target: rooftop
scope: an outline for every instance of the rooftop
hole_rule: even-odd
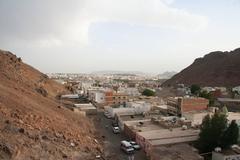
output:
[[[164,146],[157,147],[152,150],[151,157],[154,160],[158,160],[160,156],[161,158],[161,160],[184,160],[182,159],[189,160],[203,160],[203,158],[196,153],[194,148],[187,144],[176,144],[178,145]]]
[[[229,155],[240,155],[240,147],[236,145],[236,146],[233,147],[229,149],[225,149],[219,152],[216,153],[220,153],[228,156]]]
[[[138,132],[144,132],[154,130],[160,130],[164,128],[160,126],[161,125],[155,124],[152,122],[150,121],[152,120],[146,120],[144,121],[129,121],[125,122],[125,125],[129,126],[129,129],[130,127],[133,131]]]
[[[145,138],[145,139],[152,140],[157,140],[170,138],[187,137],[198,136],[199,132],[199,130],[190,129],[184,130],[181,129],[183,128],[175,128],[171,130],[167,129],[164,129],[148,131],[142,132],[138,132],[138,136],[139,135]]]
[[[224,98],[218,98],[217,100],[221,102],[236,102],[240,103],[240,99]]]

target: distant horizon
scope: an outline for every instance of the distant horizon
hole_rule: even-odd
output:
[[[130,71],[125,70],[127,71],[113,70],[98,70],[100,71],[84,72],[48,72],[44,74],[145,74],[158,75],[170,72],[170,73],[172,72],[177,73],[179,72],[171,71],[167,71],[159,73],[148,72],[134,71],[132,71],[128,70]],[[97,73],[99,72],[104,72],[102,73]],[[114,73],[115,72],[120,72],[118,73]],[[113,73],[111,73],[109,72],[113,72]],[[105,71],[106,73],[104,73]],[[109,73],[107,73],[108,71]],[[140,73],[137,73],[138,72]]]
[[[240,47],[239,36],[240,21],[238,21],[240,13],[240,1],[236,0],[204,0],[200,1],[178,0],[123,0],[119,1],[105,0],[71,0],[67,1],[61,0],[48,0],[36,1],[27,0],[21,1],[14,0],[10,1],[0,1],[0,49],[9,50],[23,59],[23,61],[44,73],[55,73],[59,72],[68,73],[89,73],[100,70],[140,71],[146,73],[162,73],[166,71],[174,71],[179,72],[191,64],[197,58],[214,51],[228,51]]]

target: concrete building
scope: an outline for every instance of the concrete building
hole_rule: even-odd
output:
[[[204,98],[186,97],[176,97],[174,98],[168,98],[167,100],[167,104],[169,107],[169,112],[174,115],[181,115],[186,112],[196,111],[200,111],[207,110],[207,109],[209,102],[210,101]]]
[[[191,146],[187,144],[174,144],[176,145],[171,145],[156,147],[154,148],[150,151],[149,156],[150,160],[186,160],[203,160],[205,159],[198,154],[196,149]]]
[[[240,94],[240,86],[237,86],[233,88],[232,89],[233,92],[238,92],[236,93]]]
[[[141,94],[138,90],[137,88],[132,88],[126,87],[128,88],[124,87],[121,87],[117,90],[121,93],[124,93],[129,96],[132,97],[140,96]]]
[[[97,88],[99,89],[89,89],[88,92],[88,96],[89,100],[91,100],[93,102],[100,104],[105,104],[105,93],[104,89],[103,89]]]
[[[126,105],[126,104],[128,101],[128,95],[124,93],[118,93],[111,91],[106,91],[105,94],[105,104],[110,106],[115,105]]]
[[[88,91],[88,89],[92,88],[93,84],[93,82],[82,82],[78,84],[80,85],[77,87],[83,91],[83,94],[87,95]]]
[[[202,121],[206,115],[209,115],[207,114],[212,115],[213,113],[213,112],[206,110],[204,111],[200,111],[186,112],[182,114],[182,117],[185,117],[186,119],[191,121],[191,125],[194,126],[198,126],[202,124]]]
[[[156,130],[165,129],[159,125],[152,122],[151,119],[146,118],[145,120],[145,118],[139,119],[135,118],[134,120],[124,121],[124,132],[126,136],[130,139],[136,140],[136,136],[137,132],[143,132],[151,130]]]
[[[81,97],[77,94],[68,94],[66,95],[61,95],[61,98],[66,99],[77,99]]]
[[[110,117],[115,117],[117,115],[138,115],[143,114],[151,110],[151,105],[147,103],[143,102],[126,102],[125,105],[125,107],[116,107],[118,108],[110,107],[105,107],[105,110],[112,116]]]
[[[136,135],[136,141],[143,149],[147,154],[148,156],[149,154],[153,148],[160,146],[173,144],[186,143],[192,142],[197,140],[200,131],[191,129],[184,130],[181,128],[175,128],[171,129],[165,129],[153,130],[142,132],[137,132]]]
[[[233,146],[231,149],[221,150],[220,149],[217,153],[217,151],[213,151],[212,154],[212,160],[240,160],[240,147],[238,146]]]
[[[93,115],[97,114],[97,110],[96,107],[95,107],[90,103],[86,103],[88,104],[74,104],[74,108],[73,109],[76,113],[77,111],[78,110],[84,112],[85,112],[86,115]]]
[[[216,103],[217,103],[216,105],[220,107],[226,106],[228,110],[228,111],[235,112],[237,111],[238,113],[240,110],[240,99],[224,98],[218,98]]]

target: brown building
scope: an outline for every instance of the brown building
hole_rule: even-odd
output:
[[[174,115],[181,115],[183,113],[195,111],[200,111],[207,110],[207,109],[209,102],[210,101],[204,98],[188,97],[177,97],[175,98],[168,98],[167,102],[169,113],[173,114]]]
[[[128,95],[127,95],[123,93],[116,93],[112,91],[108,91],[106,92],[105,93],[105,99],[106,105],[125,105],[126,103],[127,101],[128,103]]]

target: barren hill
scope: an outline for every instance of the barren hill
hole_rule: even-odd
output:
[[[86,118],[75,114],[69,110],[61,107],[56,97],[59,93],[66,92],[64,87],[51,80],[45,75],[28,65],[22,62],[21,58],[18,58],[10,52],[0,50],[0,159],[14,159],[18,160],[41,159],[90,159],[100,152],[100,146],[94,138],[94,133],[95,131],[92,123]]]
[[[202,86],[235,86],[240,85],[240,48],[229,52],[224,52],[218,51],[210,53],[201,58],[196,59],[193,64],[183,70],[179,73],[174,76],[170,79],[163,83],[163,86],[175,85],[176,84],[182,83],[188,85],[194,84],[198,84]]]

